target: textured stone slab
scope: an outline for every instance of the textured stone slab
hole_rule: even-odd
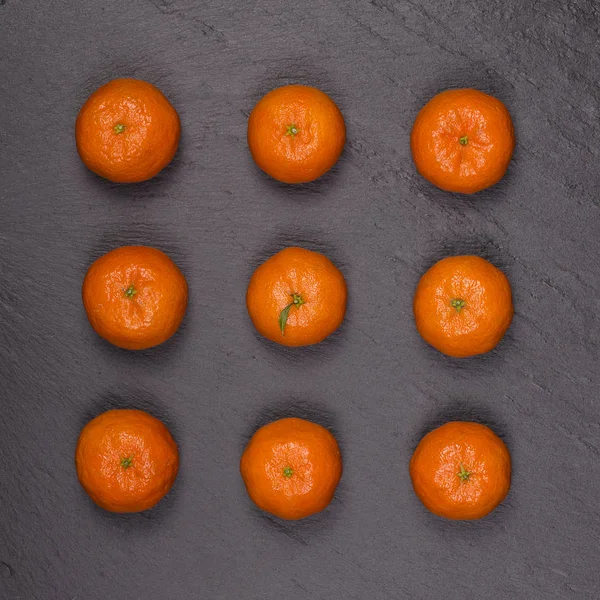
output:
[[[179,0],[31,1],[0,0],[0,598],[11,600],[363,599],[530,600],[599,599],[600,434],[598,397],[600,252],[598,52],[600,15],[595,0],[524,2],[517,0],[238,2]],[[519,144],[507,177],[493,190],[469,199],[437,191],[414,172],[408,137],[417,110],[435,93],[450,86],[474,86],[501,97],[513,115]],[[181,447],[182,469],[174,491],[154,512],[116,517],[97,510],[78,486],[72,461],[77,434],[88,418],[113,405],[144,408],[165,419]],[[182,329],[171,342],[153,351],[131,353],[107,346],[88,326],[80,301],[80,284],[90,261],[114,246],[147,243],[167,251],[182,268],[190,283],[191,303]],[[72,131],[78,108],[93,89],[114,76],[136,76],[158,84],[180,112],[183,128],[182,146],[172,166],[151,182],[121,188],[86,172],[76,153]],[[325,513],[301,523],[279,522],[258,512],[247,499],[237,468],[242,447],[256,427],[281,414],[306,416],[334,428],[345,457],[345,472],[335,501]],[[492,355],[465,361],[448,360],[423,344],[414,330],[410,301],[419,276],[439,257],[464,251],[481,253],[506,270],[514,287],[516,315],[508,337]],[[448,523],[429,515],[412,494],[407,463],[420,436],[437,422],[464,415],[489,423],[505,438],[514,459],[513,488],[507,500],[490,518],[478,523]],[[244,310],[245,287],[253,268],[268,255],[290,243],[323,250],[344,270],[351,291],[347,320],[339,334],[321,347],[291,351],[258,339]],[[262,93],[289,81],[313,84],[330,93],[348,121],[348,145],[335,171],[316,183],[292,188],[275,183],[254,168],[245,141],[247,115]]]

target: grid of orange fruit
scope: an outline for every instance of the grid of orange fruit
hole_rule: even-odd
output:
[[[473,88],[442,91],[423,106],[415,120],[410,140],[416,170],[434,185],[449,192],[472,194],[496,184],[508,169],[516,140],[510,115],[500,100]],[[186,279],[175,263],[159,249],[142,246],[122,246],[104,254],[89,267],[82,288],[83,304],[92,328],[106,341],[125,349],[140,350],[161,344],[175,334],[185,314],[189,294]],[[98,88],[82,106],[76,121],[76,145],[83,163],[97,175],[122,184],[149,180],[166,167],[177,153],[181,125],[175,108],[155,85],[135,79],[115,79]],[[98,415],[81,430],[75,457],[78,480],[94,502],[104,509],[117,512],[135,512],[152,508],[169,492],[178,474],[178,447],[164,423],[141,410],[117,409]],[[413,300],[416,328],[423,340],[449,357],[464,358],[493,350],[505,334],[513,318],[512,289],[503,271],[478,256],[451,256],[437,262],[420,279]],[[334,435],[321,425],[297,418],[286,418],[267,424],[254,433],[242,455],[239,468],[249,496],[258,508],[284,519],[301,519],[328,507],[342,475],[342,458]],[[487,425],[469,422],[448,422],[425,436],[415,450],[408,469],[417,496],[433,514],[452,519],[478,519],[490,513],[506,496],[510,487],[511,463],[507,446]],[[343,274],[325,255],[298,247],[287,247],[268,259],[255,270],[248,285],[246,299],[248,315],[258,333],[272,342],[293,347],[318,344],[339,328],[346,313],[347,286]],[[341,156],[346,138],[345,120],[335,102],[322,91],[305,85],[290,85],[271,90],[255,106],[248,120],[248,147],[257,166],[276,180],[292,185],[313,181],[328,172]]]

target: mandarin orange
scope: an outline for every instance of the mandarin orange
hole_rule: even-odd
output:
[[[347,289],[344,277],[334,264],[322,254],[297,247],[289,247],[277,253],[257,268],[252,276],[247,290],[246,301],[249,315],[258,332],[266,338],[286,346],[301,346],[319,343],[336,330],[342,323],[346,309]]]
[[[115,249],[98,258],[90,267],[83,282],[82,299],[90,324],[99,335],[111,343],[124,349],[137,350],[153,347],[169,339],[177,330],[184,316],[188,298],[188,288],[184,276],[172,260],[160,250],[145,246],[125,246]]]
[[[260,168],[272,177],[285,183],[302,183],[312,181],[324,175],[337,161],[342,152],[345,142],[345,124],[341,113],[337,106],[329,96],[316,88],[302,85],[288,85],[270,91],[257,103],[250,115],[248,123],[248,143],[253,159]]]
[[[158,88],[148,82],[129,78],[121,78],[110,81],[92,93],[80,110],[76,123],[76,137],[77,149],[84,164],[93,172],[114,182],[122,183],[139,182],[152,178],[171,162],[178,147],[180,135],[180,121],[177,112]]]
[[[169,492],[177,475],[179,464],[178,449],[169,431],[162,422],[144,411],[129,409],[117,409],[108,411],[91,420],[81,431],[76,449],[75,460],[79,481],[92,500],[103,509],[114,512],[137,512],[152,508]]]
[[[435,514],[449,519],[472,520],[484,517],[496,508],[504,499],[509,491],[511,475],[511,461],[509,452],[503,441],[488,427],[477,423],[456,421],[447,423],[427,434],[419,443],[410,462],[410,475],[416,494],[426,508]]]
[[[514,313],[511,288],[505,274],[485,259],[475,256],[453,256],[439,261],[423,275],[417,286],[413,306],[417,329],[423,339],[444,354],[455,357],[467,357],[488,352],[496,346],[509,328]]]
[[[299,418],[285,418],[261,427],[252,437],[243,453],[240,464],[241,474],[250,497],[259,508],[283,519],[293,520],[305,518],[326,508],[331,501],[342,474],[342,460],[337,442],[332,434],[320,425]]]
[[[514,129],[509,112],[501,101],[480,91],[472,89],[455,89],[442,92],[430,100],[420,111],[415,121],[411,135],[411,146],[414,162],[419,173],[439,188],[447,191],[471,194],[496,184],[504,175],[509,165],[515,145]]]

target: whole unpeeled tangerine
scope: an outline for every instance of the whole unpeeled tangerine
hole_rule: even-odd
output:
[[[180,121],[177,112],[158,88],[147,82],[130,78],[121,78],[110,81],[93,92],[81,108],[76,121],[76,143],[81,159],[90,170],[103,177],[117,183],[130,183],[143,181],[152,178],[171,162],[177,150],[180,136]]]
[[[329,259],[320,253],[297,247],[289,247],[277,253],[258,267],[253,274],[249,283],[246,296],[247,310],[252,321],[259,333],[268,339],[286,346],[304,346],[321,342],[341,325],[346,312],[347,287],[343,275]]]
[[[272,177],[285,183],[301,183],[313,181],[326,173],[337,161],[344,147],[346,134],[344,119],[338,107],[328,95],[313,87],[298,85],[288,85],[270,91],[257,103],[250,115],[248,123],[248,145],[254,160],[261,169]]]
[[[471,520],[482,518],[495,509],[505,498],[510,488],[511,472],[511,458],[506,445],[489,427],[477,423],[457,421],[447,423],[429,433],[419,442],[410,462],[410,476],[416,494],[426,508],[436,515],[450,519]]]
[[[104,254],[91,265],[84,279],[82,290],[82,299],[90,324],[100,336],[116,346],[131,350],[141,350],[163,343],[176,332],[185,314],[188,297],[188,287],[184,276],[172,260],[160,250],[145,246],[123,246]]]
[[[488,352],[498,344],[509,327],[514,313],[511,288],[505,274],[485,259],[475,256],[455,256],[443,259],[432,266],[420,279],[414,296],[413,307],[417,330],[423,339],[442,353],[454,357],[468,357]]]
[[[81,431],[76,449],[75,460],[78,479],[84,489],[95,503],[107,511],[118,512],[137,512],[152,508],[169,492],[178,473],[179,459],[177,446],[166,426],[159,420],[144,411],[129,409],[118,409],[108,411],[91,420]]]
[[[474,193],[496,184],[504,175],[509,165],[515,145],[514,129],[510,115],[504,104],[494,97],[474,89],[454,89],[439,93],[426,104],[417,115],[411,134],[411,147],[414,162],[419,173],[435,185],[443,190],[468,194]]]
[[[241,474],[250,497],[259,508],[280,518],[290,520],[301,519],[323,510],[330,504],[342,474],[342,459],[336,439],[327,429],[315,423],[297,418],[284,418],[261,427],[252,437],[243,453],[240,464]]]

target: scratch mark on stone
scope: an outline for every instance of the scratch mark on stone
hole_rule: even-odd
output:
[[[14,568],[8,563],[4,561],[0,561],[0,567],[2,567],[0,573],[2,573],[3,577],[6,578],[11,578],[14,576],[15,572]],[[0,0],[1,4],[2,0]]]
[[[308,546],[308,542],[300,536],[297,532],[293,530],[292,525],[288,526],[282,524],[278,522],[273,518],[264,514],[262,517],[274,526],[276,530],[284,534],[293,540],[305,546]]]

